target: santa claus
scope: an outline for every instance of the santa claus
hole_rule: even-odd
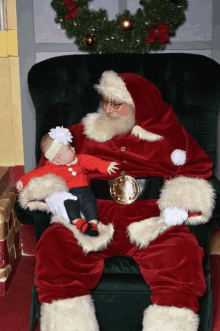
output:
[[[132,257],[138,264],[144,279],[150,287],[152,305],[146,308],[143,318],[143,331],[198,331],[199,319],[197,313],[199,309],[198,298],[204,295],[206,288],[202,266],[203,250],[198,244],[196,237],[190,232],[186,224],[198,224],[207,222],[211,216],[214,203],[214,191],[209,181],[212,175],[212,161],[184,128],[180,125],[172,108],[162,100],[159,90],[150,82],[138,75],[131,73],[118,74],[112,71],[107,71],[102,74],[99,84],[94,87],[102,96],[100,107],[96,113],[88,114],[79,124],[69,127],[73,136],[77,154],[88,154],[119,163],[119,169],[116,175],[103,174],[95,171],[88,175],[93,190],[98,200],[99,224],[99,237],[89,237],[77,231],[74,225],[68,223],[59,216],[52,216],[52,226],[45,231],[38,242],[36,252],[36,275],[35,282],[41,307],[41,331],[60,330],[98,331],[99,329],[90,292],[98,283],[103,271],[105,258],[114,255],[126,255]]]

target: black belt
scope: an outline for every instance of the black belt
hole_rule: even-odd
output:
[[[155,199],[159,198],[159,195],[164,183],[163,178],[162,176],[157,176],[155,177],[138,177],[134,178],[136,182],[137,182],[139,187],[139,191],[138,196],[134,199],[137,200],[142,200]],[[94,194],[97,199],[110,200],[114,200],[110,192],[110,187],[112,183],[112,180],[105,180],[94,179],[90,180],[90,187]]]

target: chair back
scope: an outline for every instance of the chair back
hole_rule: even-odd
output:
[[[163,100],[172,106],[180,122],[184,126],[213,161],[215,168],[217,160],[217,119],[220,97],[220,65],[212,59],[201,55],[174,53],[162,53],[158,54],[130,54],[68,55],[48,59],[34,65],[28,73],[28,86],[36,111],[36,161],[40,160],[40,140],[52,127],[61,126],[67,127],[79,122],[88,113],[96,111],[101,98],[93,87],[99,80],[102,73],[106,70],[113,70],[118,73],[129,72],[139,74],[155,84],[160,91]]]

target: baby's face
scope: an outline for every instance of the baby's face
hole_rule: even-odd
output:
[[[53,161],[53,163],[57,164],[58,165],[63,165],[71,163],[76,157],[75,155],[75,151],[74,147],[73,147],[69,144],[67,145],[62,145],[59,151],[56,155]]]

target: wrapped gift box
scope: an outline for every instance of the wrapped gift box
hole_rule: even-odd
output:
[[[21,225],[15,215],[14,210],[14,206],[16,199],[16,190],[14,185],[9,184],[7,188],[4,193],[0,197],[0,296],[4,296],[15,271],[19,262],[21,255]]]

